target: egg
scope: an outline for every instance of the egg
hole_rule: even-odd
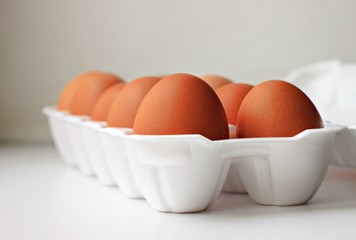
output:
[[[221,101],[228,119],[228,123],[231,124],[235,125],[236,124],[236,120],[238,116],[238,112],[241,104],[244,98],[247,94],[253,87],[252,85],[241,83],[230,83],[232,84],[227,84],[221,87],[216,90],[216,93]]]
[[[227,120],[222,104],[214,91],[208,84],[199,78],[189,74],[180,73],[167,76],[158,82],[147,94],[143,100],[137,112],[133,128],[135,134],[150,135],[164,135],[187,134],[199,134],[209,139],[214,140],[227,139],[229,136],[229,132]]]
[[[59,99],[57,103],[57,109],[63,111],[69,111],[72,100],[81,82],[89,75],[99,73],[98,71],[89,71],[91,72],[86,72],[81,74],[73,79],[65,86],[60,95]]]
[[[201,75],[203,76],[199,77],[207,83],[215,90],[227,84],[232,83],[230,80],[224,77],[218,75],[208,74],[206,75]]]
[[[160,77],[146,76],[134,80],[125,86],[115,98],[109,110],[107,121],[109,127],[132,128],[136,114],[138,108],[142,100],[150,89],[160,80]]]
[[[236,124],[237,128],[236,135],[241,138],[264,137],[292,137],[307,129],[323,128],[323,123],[320,114],[310,99],[297,87],[287,82],[280,80],[270,80],[261,83],[254,87],[245,97],[240,107]]]
[[[74,115],[79,115],[90,116],[94,106],[99,97],[105,90],[114,85],[124,81],[116,75],[110,73],[98,72],[100,73],[95,73],[88,75],[82,80],[75,93],[72,100],[70,107],[70,113]]]
[[[91,114],[91,119],[94,121],[106,121],[109,110],[112,103],[117,94],[118,94],[125,85],[125,83],[118,83],[105,90],[100,96],[96,102],[94,106],[93,110]]]

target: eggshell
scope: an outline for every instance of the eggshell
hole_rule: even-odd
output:
[[[319,112],[309,98],[297,87],[287,82],[279,80],[270,80],[261,83],[254,87],[245,97],[240,107],[236,124],[237,126],[237,137],[243,138],[260,137],[291,137],[307,129],[322,128],[323,124]]]
[[[107,115],[109,111],[111,105],[113,101],[116,96],[122,89],[125,85],[125,83],[119,83],[114,85],[109,88],[103,93],[101,94],[99,98],[96,102],[93,109],[92,114],[91,112],[91,117],[93,121],[106,121],[107,119]]]
[[[89,75],[99,73],[99,71],[89,71],[91,72],[86,72],[81,74],[77,76],[69,82],[66,85],[62,91],[57,103],[57,109],[63,111],[69,111],[72,100],[81,82]]]
[[[109,73],[95,73],[85,76],[84,80],[80,84],[74,96],[70,106],[70,113],[74,115],[79,115],[90,116],[94,106],[99,97],[105,90],[114,85],[124,81],[116,75]]]
[[[214,91],[210,86],[199,78],[189,74],[174,74],[166,77],[161,80],[149,91],[138,109],[134,124],[134,130],[135,134],[152,135],[199,134],[212,140],[227,139],[229,136],[229,132],[227,120],[222,104]]]
[[[208,74],[209,75],[204,75],[200,77],[203,80],[207,83],[215,90],[227,84],[229,84],[233,82],[224,77],[218,75]]]
[[[108,125],[109,127],[132,128],[136,114],[138,108],[142,100],[150,89],[160,80],[160,77],[145,76],[134,80],[125,86],[115,98],[110,108],[107,119]]]
[[[241,83],[230,83],[232,84],[227,84],[223,86],[216,90],[216,93],[221,101],[228,119],[228,123],[231,124],[235,125],[238,114],[239,109],[242,102],[244,98],[247,94],[253,87],[252,85]]]

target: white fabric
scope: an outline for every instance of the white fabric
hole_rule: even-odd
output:
[[[344,64],[337,60],[328,60],[303,67],[290,72],[287,76],[286,80],[296,85],[306,93],[316,106],[324,120],[339,124],[348,125],[356,123],[356,64]]]

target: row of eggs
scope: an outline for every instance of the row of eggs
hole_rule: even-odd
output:
[[[203,210],[212,205],[218,196],[221,190],[236,193],[248,193],[252,200],[263,205],[293,205],[305,203],[313,196],[320,185],[328,165],[333,140],[337,129],[328,125],[324,128],[319,114],[314,105],[304,93],[292,84],[279,80],[269,80],[254,86],[242,83],[235,83],[223,77],[212,75],[198,77],[188,74],[174,74],[163,77],[145,76],[126,83],[114,74],[96,71],[82,74],[70,81],[63,90],[56,108],[46,107],[44,111],[48,118],[54,141],[64,160],[70,165],[77,166],[82,173],[96,176],[104,185],[117,185],[123,194],[131,198],[144,198],[154,209],[165,212],[194,212]]]
[[[133,128],[134,134],[152,135],[199,134],[211,140],[219,140],[231,138],[280,137],[291,137],[307,129],[322,128],[323,124],[321,117],[311,100],[297,87],[287,82],[280,80],[273,80],[265,81],[255,86],[243,83],[235,83],[223,77],[215,75],[206,75],[199,77],[189,74],[181,73],[169,75],[164,77],[148,76],[138,78],[128,83],[112,73],[97,71],[90,71],[77,76],[66,85],[61,94],[57,106],[58,110],[68,112],[73,115],[90,116],[93,121],[106,121],[108,127]],[[236,126],[236,131],[229,133],[229,124]]]

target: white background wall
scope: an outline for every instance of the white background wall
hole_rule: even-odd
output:
[[[217,73],[225,75],[236,81],[242,80],[253,83],[272,78],[282,78],[290,70],[315,61],[332,58],[338,58],[346,62],[356,62],[356,0],[268,0],[223,0],[219,1],[197,0],[181,0],[177,1],[157,0],[147,1],[113,0],[0,0],[0,140],[49,140],[49,133],[45,119],[41,112],[42,107],[56,102],[59,92],[66,82],[78,73],[91,69],[100,69],[114,72],[129,80],[142,75],[187,72],[195,74],[210,73]]]

